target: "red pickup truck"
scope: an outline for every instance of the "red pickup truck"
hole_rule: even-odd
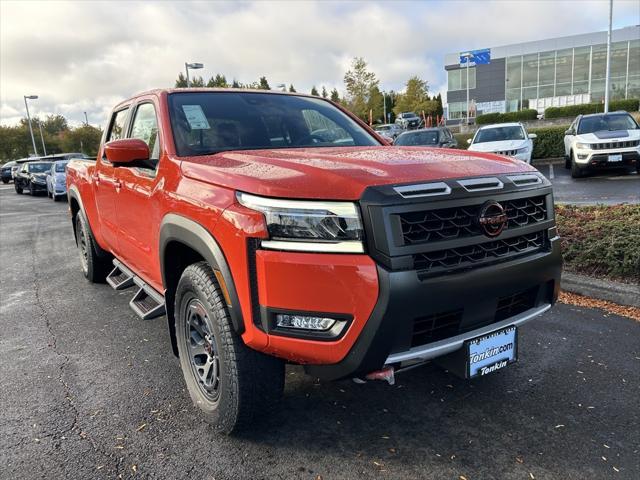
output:
[[[322,379],[384,379],[392,383],[396,372],[434,359],[465,378],[485,375],[517,360],[518,326],[551,308],[559,292],[561,261],[550,183],[530,165],[500,155],[434,148],[392,147],[359,119],[332,102],[312,96],[247,90],[178,89],[151,91],[122,102],[112,112],[96,161],[71,160],[67,176],[69,205],[84,276],[91,282],[107,281],[114,289],[135,288],[130,306],[143,319],[166,316],[174,352],[178,356],[191,398],[218,430],[228,433],[245,426],[277,401],[283,390],[285,363],[302,364],[309,374]]]

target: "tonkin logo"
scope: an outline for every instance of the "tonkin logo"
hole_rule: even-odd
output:
[[[480,210],[477,221],[486,236],[491,237],[496,237],[503,231],[507,223],[508,219],[506,212],[502,205],[494,200],[490,200],[483,204]]]

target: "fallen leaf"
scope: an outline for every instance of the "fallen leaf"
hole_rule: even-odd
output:
[[[131,468],[134,473],[138,472],[137,471],[137,465],[133,464]]]
[[[523,464],[524,462],[524,461],[523,457],[519,456],[516,456],[515,459],[517,463]]]

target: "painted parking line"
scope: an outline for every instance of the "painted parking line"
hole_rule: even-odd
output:
[[[550,163],[549,166],[549,179],[552,180],[554,179],[554,168],[553,163]]]

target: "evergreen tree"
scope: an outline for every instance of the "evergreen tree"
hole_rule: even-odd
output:
[[[322,86],[322,97],[326,99],[327,97],[328,99],[328,94],[326,89],[325,86]]]
[[[270,87],[267,80],[265,76],[261,76],[259,80],[259,84],[257,85],[257,89],[270,90]]]
[[[437,106],[437,101],[429,99],[428,90],[428,83],[417,76],[412,76],[407,82],[405,92],[398,97],[396,105],[393,110],[397,114],[403,112],[413,111],[420,116],[423,110],[427,115],[435,113]]]
[[[435,99],[437,105],[435,114],[439,116],[441,116],[443,115],[443,111],[442,98],[440,93],[439,92]]]
[[[333,88],[332,92],[331,90],[330,98],[332,102],[338,103],[340,102],[340,98],[338,90],[335,88]]]
[[[350,70],[345,73],[344,80],[347,92],[347,104],[349,109],[358,116],[363,119],[368,120],[369,114],[368,104],[370,99],[370,95],[374,87],[377,88],[379,83],[374,73],[368,70],[367,62],[361,57],[355,57],[352,61]]]
[[[242,88],[242,85],[235,79],[234,78],[231,87],[232,88]]]
[[[228,88],[230,84],[228,84],[225,76],[217,73],[215,77],[211,77],[207,83],[207,87],[224,88]]]
[[[187,87],[187,83],[186,76],[181,72],[180,72],[175,83],[175,88],[185,88]]]
[[[311,90],[310,94],[314,96],[319,96],[319,93],[315,86],[313,86]]]
[[[290,84],[288,91],[292,93],[296,93],[296,89],[294,88],[293,84]]]

